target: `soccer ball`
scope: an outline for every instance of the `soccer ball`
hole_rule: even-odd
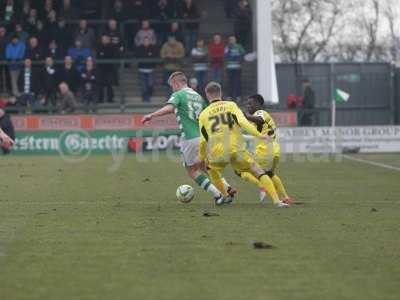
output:
[[[183,203],[187,203],[191,202],[194,197],[194,188],[189,185],[183,185],[179,186],[176,192],[177,199]]]

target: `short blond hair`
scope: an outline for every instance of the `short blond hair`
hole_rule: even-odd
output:
[[[168,84],[170,84],[173,79],[175,79],[179,81],[180,83],[187,84],[188,82],[186,75],[182,72],[181,71],[177,71],[177,72],[172,73],[168,79]]]
[[[222,95],[222,86],[217,82],[216,82],[213,81],[208,83],[205,89],[206,93],[207,94],[213,97],[221,97]]]

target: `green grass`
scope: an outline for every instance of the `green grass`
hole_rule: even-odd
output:
[[[193,184],[187,179],[180,163],[170,162],[163,155],[159,163],[140,163],[130,155],[116,172],[110,172],[111,158],[105,156],[93,157],[82,163],[73,165],[55,157],[9,157],[0,159],[0,300],[25,299],[227,299],[400,299],[400,173],[351,161],[312,163],[289,159],[282,163],[281,174],[291,194],[302,204],[286,210],[277,210],[268,205],[258,205],[256,189],[240,181],[228,171],[227,178],[241,190],[236,202],[229,207],[215,208],[206,193],[197,190],[195,200],[187,206],[176,202],[174,194],[177,186],[186,183]],[[275,247],[269,250],[254,250],[250,244],[254,240],[268,242]],[[375,161],[399,163],[399,155],[373,157]],[[203,211],[217,212],[220,216],[204,218]]]
[[[399,168],[400,166],[400,155],[398,154],[388,154],[384,155],[378,154],[360,154],[355,157],[359,158],[364,159],[380,163],[386,164]]]

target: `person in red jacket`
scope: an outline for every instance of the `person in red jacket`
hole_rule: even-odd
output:
[[[225,46],[223,42],[220,34],[215,34],[213,38],[213,41],[209,44],[208,48],[208,52],[210,64],[210,72],[211,72],[210,76],[211,80],[220,83],[222,83],[222,79],[224,59],[224,52]]]

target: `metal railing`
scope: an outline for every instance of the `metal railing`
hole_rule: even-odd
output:
[[[303,108],[287,109],[286,99],[291,92],[301,96],[301,80],[305,77],[309,78],[316,93],[316,104],[312,112],[315,117],[314,125],[330,125],[330,103],[331,99],[329,81],[330,76],[334,76],[335,86],[350,93],[351,97],[348,103],[337,105],[338,125],[392,124],[400,121],[400,81],[399,70],[387,64],[375,65],[366,64],[361,67],[356,64],[345,64],[337,68],[338,72],[332,75],[324,71],[325,64],[306,64],[302,73],[295,70],[298,66],[287,64],[277,64],[277,72],[280,100],[280,104],[267,108],[272,111],[297,111],[299,115],[309,112]],[[162,66],[165,61],[161,59],[144,59],[122,58],[117,60],[99,60],[95,64],[113,64],[118,65],[117,69],[120,79],[119,86],[115,87],[116,95],[114,104],[95,104],[95,110],[100,113],[115,112],[144,112],[152,110],[163,105],[171,91],[162,83]],[[141,99],[137,65],[140,62],[152,62],[158,65],[154,73],[156,78],[154,102],[143,104]],[[243,96],[256,92],[256,81],[254,77],[256,67],[256,63],[243,63],[242,80],[244,89]],[[179,61],[184,71],[189,75],[193,73],[191,59],[185,58]],[[56,113],[55,107],[42,107],[37,113]],[[9,111],[16,113],[23,113],[27,110],[23,107],[10,107]],[[77,108],[77,114],[87,111],[88,107],[81,103]],[[358,73],[357,82],[353,82],[344,75]],[[10,64],[10,62],[1,61],[0,64]],[[63,61],[57,61],[57,65],[61,65]],[[224,85],[225,89],[228,85],[225,79]],[[372,69],[377,65],[377,69]]]

